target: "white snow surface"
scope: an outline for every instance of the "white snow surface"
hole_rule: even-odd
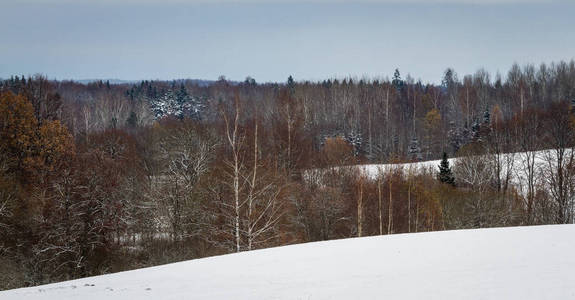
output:
[[[553,165],[557,163],[555,150],[539,150],[539,151],[508,153],[502,154],[499,159],[502,166],[499,176],[504,178],[509,167],[510,169],[510,181],[520,194],[527,194],[527,166],[528,164],[527,155],[531,155],[534,160],[535,185],[549,188],[549,170]],[[370,178],[376,178],[379,174],[387,172],[391,169],[401,168],[405,172],[411,172],[416,173],[424,171],[437,172],[441,160],[426,161],[410,163],[386,164],[376,164],[356,165],[339,168],[357,169],[363,174]],[[449,158],[448,160],[452,168],[457,164],[458,158]],[[568,160],[568,157],[573,149],[569,148],[565,150],[565,164]],[[487,155],[492,160],[496,158],[492,155]],[[313,170],[316,172],[321,172],[321,170]]]
[[[547,150],[543,150],[524,152],[507,153],[501,154],[501,158],[500,158],[503,164],[507,160],[511,160],[513,169],[512,171],[513,175],[517,175],[514,173],[520,172],[526,163],[526,155],[530,154],[535,157],[535,167],[539,169],[546,166],[551,161],[553,161],[556,150],[549,149]],[[436,172],[441,161],[442,160],[431,160],[429,161],[425,161],[410,163],[386,164],[377,164],[355,165],[356,166],[360,166],[370,176],[377,176],[380,171],[386,171],[390,168],[402,168],[405,170],[413,169],[414,171],[429,168]],[[447,158],[452,168],[457,162],[458,158]],[[565,156],[568,157],[573,149],[569,148],[565,148]],[[506,171],[505,169],[501,171]]]
[[[575,299],[575,225],[550,225],[542,226],[463,230],[356,238],[294,245],[213,257],[118,273],[46,285],[0,292],[0,299],[260,299],[490,299]]]

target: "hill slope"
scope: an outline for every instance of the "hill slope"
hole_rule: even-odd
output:
[[[0,299],[569,299],[575,298],[575,225],[545,226],[465,230],[359,238],[295,245],[202,259],[131,271],[35,287],[0,292]]]

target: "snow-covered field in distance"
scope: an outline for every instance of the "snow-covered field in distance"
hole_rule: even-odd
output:
[[[479,299],[575,299],[575,225],[550,225],[542,226],[464,230],[366,237],[301,244],[207,258],[35,287],[0,292],[0,299],[216,299]]]
[[[508,153],[501,154],[499,158],[504,168],[508,161],[512,162],[512,173],[519,173],[527,162],[527,155],[531,155],[534,159],[536,169],[544,167],[550,160],[553,160],[555,155],[556,155],[555,150],[541,150],[537,151]],[[377,176],[379,170],[386,171],[391,167],[396,168],[400,167],[407,171],[408,169],[419,170],[426,168],[430,168],[437,172],[441,160],[431,160],[429,161],[425,161],[409,163],[385,164],[376,164],[354,165],[360,167],[371,176]],[[452,167],[457,163],[458,157],[454,158],[447,158]],[[565,156],[568,157],[573,149],[567,148],[565,150]],[[493,159],[494,155],[488,155]],[[503,169],[502,172],[507,170]]]
[[[549,185],[550,166],[552,168],[557,163],[554,150],[540,150],[538,151],[510,153],[501,154],[497,159],[495,155],[485,155],[484,158],[493,163],[498,159],[501,166],[499,177],[503,180],[508,174],[510,177],[509,183],[513,185],[520,194],[527,194],[527,181],[528,163],[533,162],[533,168],[535,185],[544,187]],[[425,161],[409,163],[385,164],[373,164],[355,165],[337,168],[353,170],[359,169],[361,173],[374,180],[380,174],[389,172],[389,170],[400,168],[406,173],[411,173],[415,174],[424,171],[438,172],[438,166],[442,160],[432,160],[430,161]],[[452,168],[456,165],[459,158],[449,158],[448,160]],[[564,165],[567,161],[572,149],[565,149],[565,158]],[[308,172],[307,176],[310,176],[310,172],[323,172],[323,170],[316,169]],[[496,171],[491,175],[496,176]],[[510,170],[509,174],[506,170]]]

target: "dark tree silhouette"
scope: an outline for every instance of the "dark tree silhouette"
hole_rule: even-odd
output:
[[[443,157],[439,166],[439,169],[438,180],[443,183],[449,184],[453,186],[455,186],[455,179],[447,158],[447,154],[448,153],[444,152]]]

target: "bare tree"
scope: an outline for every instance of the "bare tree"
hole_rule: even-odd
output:
[[[490,218],[489,214],[493,199],[489,199],[487,193],[494,178],[494,167],[492,164],[492,160],[485,156],[479,155],[472,153],[466,153],[466,155],[458,158],[454,166],[454,170],[455,176],[459,185],[468,187],[473,191],[473,196],[468,202],[469,209],[471,214],[470,218],[473,227],[481,228],[490,224]]]
[[[539,138],[541,134],[541,121],[538,113],[534,111],[529,111],[521,117],[514,119],[513,122],[519,132],[518,142],[520,152],[516,154],[519,158],[520,165],[515,168],[517,172],[516,176],[520,184],[520,189],[523,193],[526,199],[525,203],[526,211],[526,224],[531,224],[536,222],[534,213],[536,189],[540,176],[536,176],[539,174],[537,160],[537,153],[535,150],[539,149],[541,142]],[[524,190],[523,186],[527,187]]]
[[[382,189],[384,178],[384,173],[383,168],[379,167],[378,169],[376,182],[377,181],[378,204],[378,221],[379,235],[383,235],[383,200]]]
[[[254,123],[253,168],[248,176],[242,176],[242,180],[247,182],[247,194],[245,202],[239,205],[247,205],[247,213],[245,221],[246,233],[248,242],[247,246],[247,250],[252,250],[256,245],[267,242],[275,237],[273,230],[283,214],[283,206],[280,200],[284,187],[280,181],[273,178],[273,173],[263,174],[258,173],[260,161],[258,154],[260,150],[258,143],[258,125],[256,119]]]
[[[362,236],[363,228],[363,200],[364,184],[365,178],[361,174],[358,179],[357,185],[358,185],[357,206],[357,236],[360,237]]]
[[[214,151],[217,145],[216,139],[207,131],[189,121],[179,124],[174,128],[168,128],[166,135],[161,142],[162,156],[164,157],[165,171],[160,177],[163,184],[157,185],[157,197],[163,200],[164,216],[170,221],[173,240],[178,241],[185,237],[198,235],[205,224],[198,188],[198,183],[204,174],[208,172],[209,166],[214,157]]]
[[[393,232],[393,197],[392,190],[393,192],[392,183],[394,174],[394,169],[393,165],[390,165],[390,167],[388,171],[388,185],[389,193],[388,202],[389,200],[388,207],[388,219],[387,234],[392,234]]]
[[[231,177],[231,186],[233,194],[234,226],[235,246],[236,252],[240,252],[240,211],[241,207],[240,196],[240,182],[241,170],[243,167],[242,146],[244,137],[241,135],[239,127],[240,109],[239,95],[234,96],[234,110],[232,118],[225,112],[222,109],[222,113],[225,123],[225,133],[231,152],[231,160],[225,162],[231,171],[228,176]]]
[[[544,173],[549,185],[551,195],[556,205],[556,223],[560,224],[571,223],[573,220],[573,191],[575,176],[575,155],[573,148],[575,141],[575,136],[573,132],[573,117],[565,103],[558,103],[552,105],[547,116],[546,121],[547,142],[551,149],[544,154],[544,159],[546,167]]]

